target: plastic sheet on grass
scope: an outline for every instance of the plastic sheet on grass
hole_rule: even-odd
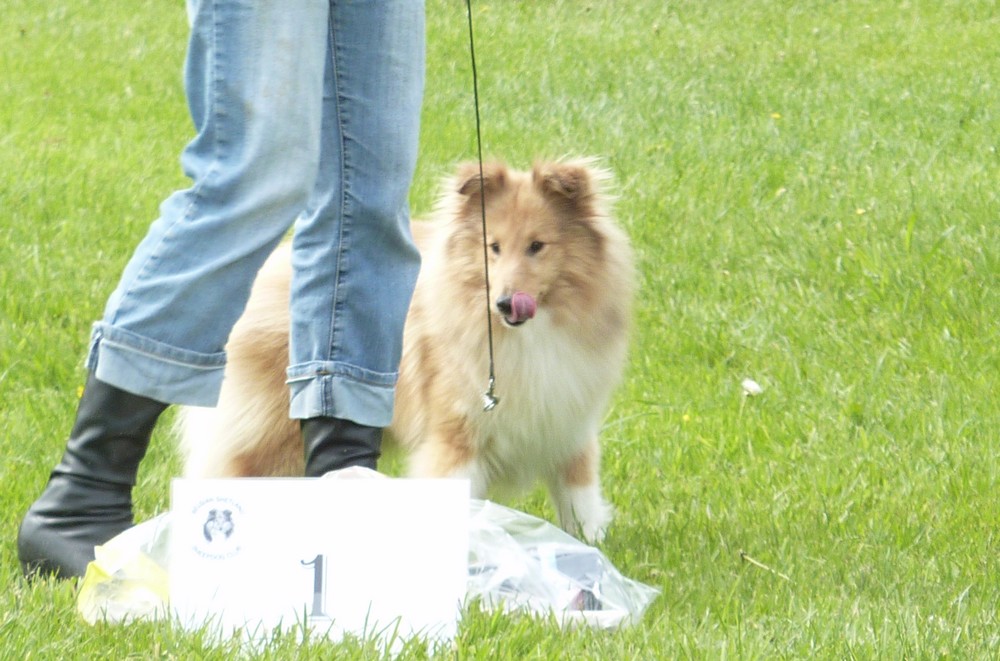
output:
[[[555,615],[564,626],[585,625],[600,628],[613,628],[637,623],[659,590],[623,576],[601,551],[578,540],[548,522],[490,501],[473,500],[471,508],[469,574],[467,599],[483,608],[529,613],[542,616]],[[164,617],[170,612],[168,588],[170,516],[168,512],[132,528],[95,550],[96,559],[88,568],[78,598],[78,610],[87,622],[126,622]]]

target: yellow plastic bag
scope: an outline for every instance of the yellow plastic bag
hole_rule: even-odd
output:
[[[88,565],[77,600],[78,610],[83,618],[92,625],[99,621],[110,622],[122,622],[157,618],[168,613],[168,575],[165,565],[166,536],[169,531],[169,514],[164,514],[131,528],[102,546],[95,547],[95,560]]]

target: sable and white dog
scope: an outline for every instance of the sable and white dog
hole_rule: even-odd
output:
[[[605,172],[588,160],[537,163],[531,172],[513,170],[498,162],[485,165],[481,188],[478,164],[464,164],[448,183],[431,220],[413,222],[414,236],[424,259],[406,324],[391,437],[409,451],[409,474],[420,477],[457,476],[471,479],[473,497],[510,496],[543,480],[551,494],[562,528],[593,542],[602,539],[612,511],[600,493],[598,433],[610,399],[625,366],[634,283],[632,254],[627,238],[610,217]],[[303,451],[298,422],[287,419],[288,393],[284,378],[288,357],[289,247],[281,246],[260,272],[246,311],[234,329],[227,347],[229,361],[218,407],[211,409],[186,408],[179,417],[186,475],[198,477],[302,475]],[[486,241],[492,299],[490,307],[495,354],[495,392],[500,405],[485,412],[483,397],[489,375],[481,189],[485,191]]]

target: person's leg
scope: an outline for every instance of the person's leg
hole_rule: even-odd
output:
[[[192,28],[184,82],[197,135],[182,154],[182,165],[194,184],[164,201],[160,215],[136,250],[95,329],[88,364],[101,381],[165,402],[205,406],[215,404],[224,370],[224,347],[231,329],[245,307],[255,274],[307,203],[318,169],[329,4],[324,0],[189,0]]]
[[[181,162],[194,185],[169,197],[161,207],[161,214],[135,252],[94,331],[88,361],[89,375],[62,461],[52,472],[46,489],[25,515],[18,536],[18,554],[26,574],[38,571],[66,576],[83,575],[95,547],[132,525],[131,491],[154,425],[167,403],[213,405],[222,380],[225,341],[246,302],[255,272],[306,204],[317,171],[329,5],[326,0],[189,0],[191,28],[185,83],[197,135],[185,150]]]
[[[391,421],[393,394],[401,352],[403,326],[419,267],[419,257],[409,231],[408,194],[416,162],[424,73],[424,18],[422,1],[406,0],[355,5],[334,5],[331,15],[320,174],[307,211],[297,222],[293,246],[291,362],[287,375],[291,392],[290,416],[302,419],[308,476],[350,464],[374,467],[382,428]]]

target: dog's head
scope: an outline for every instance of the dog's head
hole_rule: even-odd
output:
[[[496,162],[484,164],[481,178],[479,163],[463,164],[452,183],[452,221],[459,226],[449,246],[450,257],[463,260],[468,280],[482,286],[484,254],[482,212],[486,216],[485,257],[488,261],[492,309],[506,327],[517,327],[555,305],[573,305],[573,296],[586,297],[604,248],[604,237],[597,221],[605,214],[606,198],[601,188],[608,175],[591,161],[581,160],[538,163],[530,172],[516,171]]]

